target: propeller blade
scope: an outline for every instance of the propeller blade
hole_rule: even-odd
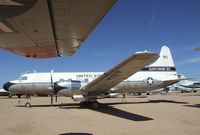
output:
[[[52,69],[51,71],[50,77],[51,83],[51,107],[53,104],[53,97],[55,93],[54,88],[53,75],[52,77],[53,71]]]
[[[54,86],[53,77],[52,73],[53,75],[53,70],[51,70],[50,79],[51,79],[51,83],[52,91],[54,91]]]

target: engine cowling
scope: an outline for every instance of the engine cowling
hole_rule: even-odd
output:
[[[77,94],[77,95],[81,94],[80,90],[81,86],[81,81],[73,80],[62,80],[64,81],[60,81],[56,82],[54,88],[56,92],[62,93],[62,95],[69,96]]]
[[[72,98],[73,100],[79,102],[80,101],[84,101],[85,100],[83,96],[84,95],[73,95]]]

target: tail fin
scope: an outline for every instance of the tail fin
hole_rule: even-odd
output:
[[[179,78],[181,83],[187,83],[191,81],[188,81],[195,78],[190,78],[186,77],[182,74],[179,74],[178,77]]]
[[[170,49],[166,46],[162,46],[160,53],[160,57],[156,60],[158,61],[156,61],[152,64],[147,67],[171,67],[175,68],[175,65],[171,54]]]
[[[170,50],[167,46],[162,46],[160,54],[160,56],[155,62],[150,65],[146,66],[142,71],[147,73],[144,74],[146,78],[150,77],[156,80],[166,81],[165,84],[166,86],[172,83],[177,82],[178,78],[175,66]]]

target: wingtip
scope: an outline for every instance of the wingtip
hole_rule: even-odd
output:
[[[149,54],[154,55],[158,57],[160,56],[156,53],[145,50],[146,51],[139,51],[134,53],[137,54]]]

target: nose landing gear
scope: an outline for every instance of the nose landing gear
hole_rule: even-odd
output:
[[[27,108],[31,108],[32,104],[31,106],[31,99],[30,95],[26,95],[25,104],[26,109]],[[19,99],[18,102],[19,106],[21,103],[21,99]]]
[[[31,99],[30,95],[27,95],[26,98],[25,107],[27,108],[31,108]]]

